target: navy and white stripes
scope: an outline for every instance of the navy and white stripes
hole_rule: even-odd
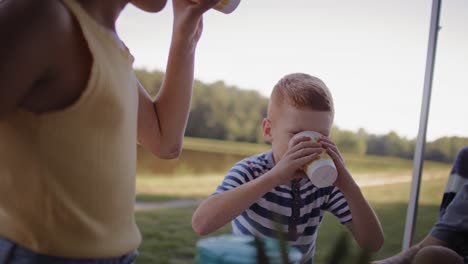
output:
[[[431,235],[441,240],[449,243],[451,248],[464,258],[464,263],[468,264],[468,180],[468,146],[464,146],[457,154],[450,174],[447,183],[442,202],[440,207],[439,218],[437,222],[433,227],[431,231]]]
[[[290,245],[297,247],[304,255],[303,261],[311,261],[315,250],[315,242],[317,235],[317,230],[326,210],[337,216],[342,224],[349,222],[352,218],[348,205],[342,193],[335,187],[317,188],[307,179],[302,179],[294,189],[295,197],[291,185],[282,185],[276,187],[259,199],[244,212],[232,221],[233,234],[243,235],[248,234],[263,237],[276,237],[277,230],[283,231],[283,237],[287,238]],[[218,187],[214,195],[230,190],[255,179],[266,173],[274,167],[274,163],[271,151],[247,158],[235,164]],[[295,230],[295,234],[291,234],[291,230]]]
[[[445,210],[452,201],[457,193],[463,185],[468,184],[468,147],[463,147],[457,154],[454,161],[451,172],[448,179],[444,193],[442,202],[440,208],[440,212],[439,217],[441,217],[445,214]]]

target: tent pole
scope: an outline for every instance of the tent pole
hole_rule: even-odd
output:
[[[433,0],[430,27],[426,64],[423,95],[421,109],[419,129],[416,144],[414,156],[413,173],[409,204],[408,205],[403,242],[403,251],[411,247],[413,238],[416,221],[419,195],[424,157],[424,153],[426,141],[426,136],[430,104],[435,59],[439,26],[441,0]]]

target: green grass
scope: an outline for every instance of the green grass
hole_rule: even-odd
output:
[[[146,175],[137,177],[137,200],[142,201],[152,201],[157,202],[178,199],[194,199],[206,197],[215,191],[216,187],[221,183],[223,176],[219,175],[193,176],[163,177],[144,176]]]
[[[151,212],[145,212],[137,213],[137,222],[143,235],[143,242],[139,249],[140,254],[136,263],[160,264],[167,263],[175,264],[181,263],[192,263],[195,256],[195,247],[196,241],[200,238],[192,231],[191,224],[191,217],[196,207],[188,207],[186,208],[163,209]],[[228,233],[230,228],[225,227],[215,234]]]
[[[195,245],[199,238],[191,229],[191,217],[196,207],[186,207],[188,208],[160,209],[149,212],[140,212],[136,214],[138,224],[143,235],[143,242],[140,248],[140,255],[137,260],[138,264],[169,263],[173,264],[184,263],[192,263],[195,256]],[[378,259],[392,255],[400,251],[410,187],[410,183],[400,183],[374,187],[363,188],[363,192],[377,212],[383,226],[386,237],[385,245],[373,258]],[[424,180],[422,185],[415,241],[421,240],[430,229],[436,219],[438,208],[445,185],[445,179],[439,179]],[[315,260],[318,264],[324,262],[334,243],[339,234],[345,230],[333,217],[327,214],[320,228]],[[213,235],[230,232],[230,226],[226,226]]]
[[[350,153],[344,153],[343,157],[347,165],[351,172],[356,173],[367,173],[376,171],[380,173],[384,172],[393,173],[397,172],[402,173],[407,173],[411,174],[413,167],[413,161],[400,158],[396,157],[376,156],[369,155],[361,156]],[[429,171],[438,170],[446,170],[451,164],[444,163],[431,161],[424,161],[424,168]]]
[[[349,169],[354,173],[369,173],[374,171],[395,173],[395,172],[411,174],[413,167],[413,161],[395,157],[380,156],[364,155],[364,156],[351,153],[343,153],[344,159]],[[249,156],[264,152],[270,149],[270,146],[266,144],[252,143],[239,142],[199,138],[185,137],[183,148],[189,150],[212,152],[222,154],[235,154],[245,156]],[[432,170],[433,169],[445,169],[449,164],[431,161],[425,161],[425,168]]]
[[[395,180],[404,182],[374,187],[364,187],[363,191],[375,209],[381,220],[386,236],[386,242],[384,247],[374,258],[386,257],[397,253],[401,248],[401,244],[408,200],[413,165],[412,161],[396,158],[373,156],[360,156],[352,154],[344,154],[344,158],[353,176],[362,186],[373,181],[384,181]],[[137,221],[144,238],[137,263],[169,263],[173,264],[182,263],[192,263],[195,255],[195,244],[199,238],[191,229],[191,217],[196,207],[187,207],[186,208],[160,209],[154,211],[137,213]],[[139,174],[137,178],[137,201],[146,201],[159,202],[180,199],[197,199],[209,196],[221,182],[226,172],[222,172],[218,174],[206,175],[168,175],[164,177],[156,177],[151,174]],[[446,178],[450,169],[450,164],[432,162],[424,162],[423,180],[419,210],[418,227],[416,231],[416,241],[420,240],[428,231],[435,221]],[[266,145],[186,138],[184,145],[184,149],[208,151],[224,154],[229,153],[247,156],[265,151],[270,147]],[[334,217],[327,215],[320,229],[316,255],[316,263],[323,263],[340,233],[345,230]],[[230,233],[230,227],[226,226],[215,234]],[[354,244],[354,252],[357,250]]]
[[[137,201],[147,201],[159,202],[180,199],[197,199],[206,197],[213,193],[218,185],[222,182],[225,174],[220,174],[197,176],[199,175],[189,175],[173,177],[156,177],[146,174],[140,174],[137,178]],[[370,183],[375,183],[381,181],[387,182],[392,181],[410,181],[412,175],[411,171],[401,170],[393,172],[383,170],[372,173],[353,173],[353,176],[358,183],[363,186]],[[428,169],[426,164],[423,173],[423,179],[442,178],[447,177],[450,169],[449,165],[441,166],[439,165]]]
[[[373,187],[363,188],[364,194],[376,212],[380,220],[384,230],[385,236],[385,242],[384,247],[372,258],[381,259],[396,254],[401,250],[404,228],[406,217],[407,204],[409,199],[410,183],[400,183]],[[444,188],[445,188],[446,179],[435,179],[422,182],[418,211],[418,215],[414,243],[424,238],[436,220]],[[327,254],[331,250],[334,240],[339,234],[345,230],[334,217],[328,214],[320,228],[319,236],[317,244],[316,263],[323,263],[326,258]],[[356,252],[358,247],[353,242],[353,251]]]

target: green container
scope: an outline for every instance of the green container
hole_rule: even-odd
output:
[[[222,236],[211,237],[199,240],[196,246],[197,249],[196,264],[257,264],[257,250],[255,246],[255,238],[251,236],[220,235]],[[281,264],[281,254],[279,240],[271,239],[261,239],[264,245],[266,255],[268,258],[270,264]],[[295,264],[300,262],[302,255],[298,249],[293,247],[288,247],[288,251],[289,263]]]

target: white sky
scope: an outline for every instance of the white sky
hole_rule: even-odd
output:
[[[396,131],[399,135],[414,138],[418,131],[432,0],[370,0],[348,1],[326,0],[242,0],[240,6],[230,16],[210,9],[204,18],[205,29],[197,50],[195,78],[208,83],[221,80],[241,88],[257,90],[268,97],[274,84],[284,75],[293,72],[305,72],[322,78],[331,90],[334,97],[336,112],[335,125],[343,129],[355,130],[363,128],[372,133],[380,134]],[[427,138],[431,140],[443,136],[468,136],[468,0],[445,0],[442,5],[439,38]],[[136,67],[164,70],[171,37],[172,9],[170,0],[165,9],[159,14],[147,14],[130,6],[124,10],[118,22],[119,34],[133,52]]]

